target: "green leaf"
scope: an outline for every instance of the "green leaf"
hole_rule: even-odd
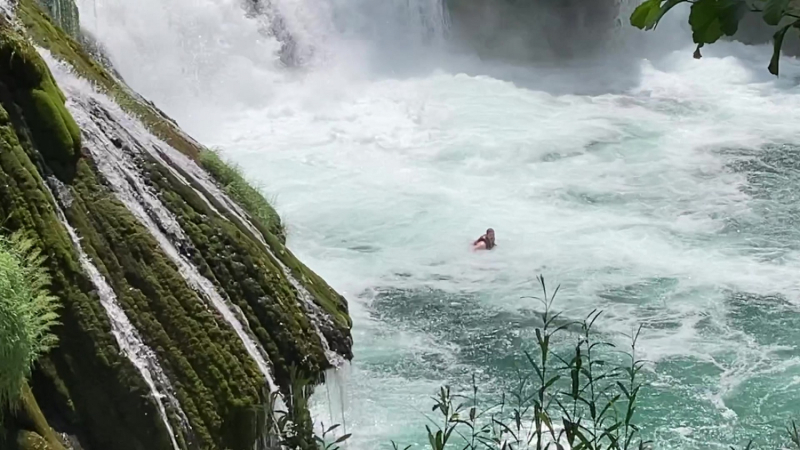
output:
[[[743,0],[720,0],[718,4],[718,15],[720,22],[722,32],[727,36],[732,36],[738,31],[738,27],[740,22],[748,10],[747,3]]]
[[[334,444],[337,444],[345,441],[351,437],[353,435],[350,433],[348,434],[346,434],[340,437],[334,441]]]
[[[773,50],[773,54],[768,67],[769,72],[777,77],[779,74],[779,65],[781,53],[782,44],[786,33],[791,26],[798,23],[797,21],[779,29],[773,36],[774,45]]]
[[[624,385],[621,382],[617,381],[616,383],[618,387],[622,390],[626,397],[627,398],[631,397],[630,396],[628,391]]]
[[[630,18],[630,24],[638,28],[648,30],[654,27],[658,19],[662,0],[646,0],[635,9]]]
[[[693,41],[698,44],[713,43],[717,41],[723,34],[720,21],[718,5],[716,0],[698,0],[692,5],[690,13],[689,21],[692,31]]]
[[[550,387],[557,381],[562,377],[560,375],[556,375],[549,380],[547,382],[543,387],[544,390],[548,389]]]
[[[766,0],[763,12],[763,19],[768,25],[777,26],[788,8],[789,0]]]

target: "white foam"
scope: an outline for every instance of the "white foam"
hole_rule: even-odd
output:
[[[8,19],[13,20],[15,13],[15,5],[9,0],[0,0],[0,12]]]

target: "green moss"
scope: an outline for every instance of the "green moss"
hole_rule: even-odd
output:
[[[83,239],[83,247],[118,295],[118,299],[147,345],[155,350],[163,367],[174,379],[176,392],[195,434],[194,439],[203,447],[240,449],[250,447],[254,439],[252,421],[240,423],[231,420],[231,416],[242,417],[241,409],[257,405],[260,401],[258,389],[263,383],[263,378],[239,339],[227,323],[191,289],[151,235],[97,178],[96,169],[81,161],[73,186],[73,202],[66,212],[68,218]],[[250,435],[231,432],[230,427],[251,429]],[[236,435],[236,441],[227,440]],[[242,447],[240,442],[250,442]]]
[[[161,200],[177,218],[183,230],[191,240],[192,247],[186,249],[195,265],[199,268],[202,274],[214,282],[223,293],[244,312],[249,324],[268,353],[275,368],[276,380],[287,389],[289,385],[289,367],[295,365],[306,373],[319,374],[327,365],[322,349],[310,323],[297,301],[295,292],[280,270],[256,240],[234,223],[216,214],[199,196],[195,190],[176,179],[168,169],[151,160],[145,163],[152,182],[162,194]]]
[[[251,447],[255,434],[254,406],[260,403],[263,378],[230,326],[192,289],[152,236],[115,197],[89,157],[80,153],[80,134],[49,71],[33,49],[0,22],[0,219],[9,230],[21,230],[48,256],[47,267],[53,275],[53,290],[64,304],[62,325],[55,329],[61,345],[41,361],[31,380],[34,396],[48,422],[73,431],[91,449],[144,450],[171,447],[152,395],[134,366],[120,352],[93,285],[83,272],[69,237],[58,219],[42,178],[54,175],[63,181],[73,200],[64,213],[83,241],[81,245],[114,290],[119,303],[167,373],[192,428],[191,435],[181,434],[178,441],[183,448],[238,450]],[[233,217],[221,217],[206,204],[192,188],[184,185],[160,164],[148,159],[142,162],[163,203],[174,213],[189,239],[180,249],[216,287],[222,296],[239,307],[276,368],[276,379],[287,392],[292,366],[319,379],[327,363],[321,345],[288,280],[257,238]],[[350,356],[350,325],[345,300],[284,248],[284,230],[276,213],[260,193],[223,162],[200,158],[202,147],[183,134],[175,124],[111,76],[48,18],[34,0],[20,0],[17,13],[35,42],[75,66],[76,72],[93,83],[173,147],[198,160],[249,213],[277,256],[316,297],[316,301],[333,316],[336,328],[324,331],[334,343],[334,349]],[[41,445],[36,434],[52,444],[38,427],[23,428],[26,445]],[[16,432],[5,442],[0,431],[0,446],[19,437]]]
[[[199,155],[198,161],[203,168],[209,172],[231,198],[236,201],[256,220],[260,222],[273,234],[278,237],[281,242],[285,242],[286,232],[279,215],[264,197],[262,192],[246,180],[237,166],[229,162],[223,161],[218,152],[211,150],[202,150]]]
[[[349,336],[349,331],[352,327],[352,321],[350,317],[346,299],[339,294],[314,272],[298,260],[290,250],[283,245],[276,237],[262,231],[267,242],[274,251],[277,258],[290,268],[294,276],[312,295],[316,303],[333,318],[335,324]],[[334,350],[341,350],[342,354],[348,354],[345,349]]]
[[[33,89],[28,93],[24,103],[25,114],[34,134],[37,138],[37,148],[47,158],[65,164],[73,164],[80,151],[80,137],[77,126],[65,110],[63,104],[59,104],[56,98],[40,89]]]
[[[298,260],[285,246],[285,232],[279,216],[257,188],[250,185],[236,166],[222,160],[216,151],[203,149],[200,154],[199,162],[219,183],[227,194],[241,205],[273,251],[283,264],[290,268],[294,276],[312,295],[316,303],[333,318],[337,330],[323,330],[331,343],[331,349],[352,358],[350,330],[352,326],[346,300],[328,285],[324,280]],[[233,217],[227,219],[235,221]]]
[[[68,178],[72,173],[71,168],[80,155],[81,140],[79,128],[65,107],[65,97],[55,84],[50,71],[32,47],[15,34],[6,32],[0,34],[0,69],[6,86],[11,94],[16,105],[21,108],[38,149],[47,158],[52,161],[54,172],[62,178]]]
[[[51,75],[33,49],[0,23],[0,54],[7,70],[0,70],[0,103],[4,120],[0,125],[0,219],[7,230],[23,232],[48,257],[45,265],[52,277],[52,291],[62,303],[61,324],[53,329],[59,340],[59,347],[41,362],[51,370],[33,377],[33,392],[61,392],[58,396],[36,396],[45,415],[78,430],[83,440],[92,448],[113,448],[123,450],[143,450],[169,447],[169,441],[147,387],[131,363],[121,355],[111,332],[108,320],[91,283],[82,272],[70,238],[59,221],[33,157],[46,173],[50,173],[48,160],[35,149],[48,138],[40,135],[41,129],[29,127],[24,95],[31,86],[38,86]],[[13,62],[13,70],[8,70],[9,61]],[[74,164],[61,169],[76,169]]]
[[[160,111],[142,100],[87,54],[79,43],[58,27],[35,0],[19,0],[17,16],[25,26],[29,35],[35,43],[49,50],[58,58],[69,62],[79,75],[95,84],[96,88],[104,92],[114,99],[127,112],[139,118],[150,128],[153,133],[178,150],[192,157],[197,157],[199,146],[187,136],[168,118]]]

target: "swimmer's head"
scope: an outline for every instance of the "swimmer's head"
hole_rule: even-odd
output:
[[[492,228],[488,228],[486,232],[486,235],[488,239],[494,240],[495,236],[495,233],[493,229]]]

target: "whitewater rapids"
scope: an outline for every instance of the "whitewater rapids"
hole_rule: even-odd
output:
[[[638,414],[658,449],[712,449],[757,439],[758,448],[772,448],[782,441],[782,426],[798,411],[800,370],[800,258],[800,207],[800,97],[793,81],[800,67],[793,59],[783,59],[783,77],[776,81],[765,70],[771,49],[728,43],[715,45],[698,62],[686,41],[660,42],[682,30],[678,24],[645,36],[625,31],[622,39],[656,50],[599,65],[511,67],[454,54],[445,44],[390,39],[416,30],[415,14],[395,16],[356,0],[274,2],[308,63],[292,70],[280,66],[280,44],[263,34],[264,24],[246,17],[237,1],[82,0],[82,26],[99,37],[126,82],[172,116],[203,144],[219,147],[270,194],[288,226],[290,248],[349,299],[354,321],[355,361],[315,396],[315,415],[326,422],[346,420],[352,450],[390,449],[389,441],[423,443],[429,398],[442,382],[463,385],[476,372],[487,390],[496,390],[513,370],[512,359],[531,340],[533,303],[519,297],[536,294],[534,279],[540,273],[563,288],[556,306],[578,319],[594,308],[606,310],[599,329],[612,340],[644,323],[640,354],[649,361],[648,389]],[[491,253],[471,253],[467,246],[488,227],[496,229],[499,247]],[[387,24],[383,30],[341,27],[342,12]],[[405,3],[420,11],[439,3],[417,0]]]

